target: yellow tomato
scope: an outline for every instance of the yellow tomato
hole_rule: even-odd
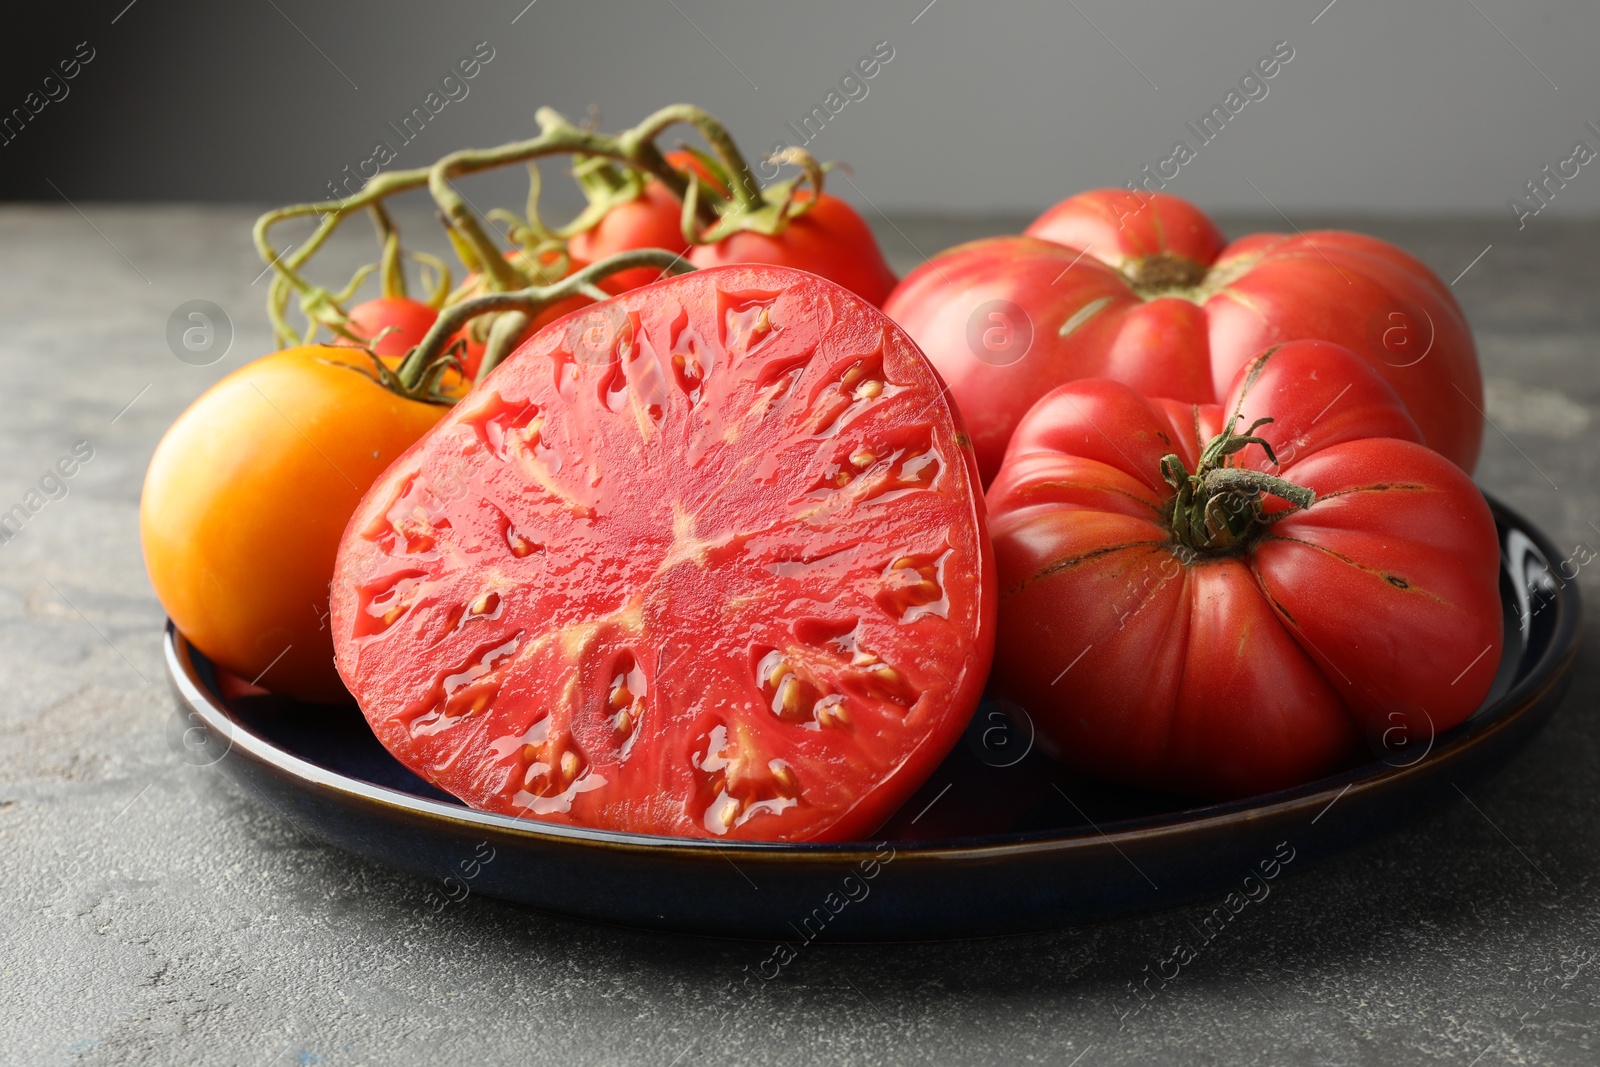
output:
[[[252,362],[216,384],[179,417],[157,447],[146,476],[141,505],[141,534],[146,565],[155,592],[178,629],[220,667],[273,691],[303,699],[329,701],[350,699],[334,667],[328,616],[328,588],[341,535],[362,496],[387,466],[438,421],[448,407],[405,398],[377,383],[370,359],[357,349],[313,346],[285,350]]]

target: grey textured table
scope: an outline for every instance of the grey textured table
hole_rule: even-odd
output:
[[[1334,864],[1278,880],[1143,1010],[1132,988],[1189,933],[1205,907],[1031,937],[904,946],[812,946],[755,1002],[733,985],[771,946],[651,935],[553,918],[472,896],[423,927],[411,918],[432,887],[320,845],[216,775],[179,761],[158,647],[162,613],[143,576],[135,516],[143,469],[162,430],[209,382],[270,347],[245,209],[78,207],[0,209],[0,511],[16,503],[77,440],[91,441],[95,456],[0,552],[0,968],[0,1062],[297,1064],[456,1063],[1151,1063],[1593,1063],[1600,1059],[1600,904],[1594,891],[1600,857],[1597,627],[1589,626],[1571,694],[1556,718],[1511,767],[1458,802]],[[1562,549],[1600,546],[1600,361],[1600,226],[1543,224],[1518,234],[1503,221],[1404,224],[1342,220],[1404,244],[1450,280],[1492,243],[1455,287],[1476,329],[1491,388],[1482,483],[1547,529]],[[238,330],[230,354],[208,369],[175,360],[163,337],[169,312],[196,297],[224,306]],[[901,269],[958,238],[1007,226],[903,219],[882,234]],[[1578,579],[1590,604],[1600,603],[1595,567]]]

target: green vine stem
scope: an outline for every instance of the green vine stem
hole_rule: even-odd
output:
[[[759,201],[742,156],[724,127],[703,110],[689,105],[674,105],[654,113],[637,126],[614,137],[577,127],[551,108],[542,108],[535,114],[542,131],[539,137],[486,149],[469,149],[452,153],[438,160],[429,171],[428,187],[449,229],[475,252],[483,267],[482,272],[490,287],[505,292],[523,287],[515,268],[504,260],[495,241],[480,227],[474,210],[453,186],[453,179],[558,153],[615,159],[656,177],[680,200],[687,194],[688,179],[668,162],[653,141],[665,130],[679,123],[692,123],[732,167],[743,170],[749,189],[735,181],[736,198]],[[715,223],[719,214],[714,200],[705,202],[701,209],[705,223]]]
[[[374,202],[369,208],[382,248],[379,272],[381,295],[386,298],[405,298],[407,294],[398,228],[381,202]]]
[[[510,291],[522,288],[523,280],[500,254],[498,246],[483,230],[469,205],[450,185],[454,178],[519,162],[531,164],[539,157],[560,154],[611,159],[657,179],[680,201],[688,194],[690,179],[669,163],[654,141],[674,125],[691,124],[715,151],[728,175],[735,214],[754,212],[763,206],[762,194],[744,158],[724,126],[703,109],[682,103],[661,109],[630,130],[611,136],[577,127],[552,109],[542,107],[536,115],[542,131],[538,137],[489,149],[454,152],[429,167],[378,173],[350,197],[285,206],[263,214],[253,227],[253,239],[262,260],[276,271],[268,294],[268,310],[279,344],[295,344],[299,339],[285,316],[290,297],[297,292],[311,325],[305,339],[314,338],[318,323],[343,320],[333,293],[302,277],[302,268],[349,215],[404,192],[427,186],[437,203],[452,239],[470,270],[480,266],[489,288]],[[270,240],[271,229],[287,220],[317,215],[320,223],[304,242],[280,253]],[[715,226],[727,201],[718,190],[700,186],[694,211],[701,225]],[[535,172],[530,181],[530,225],[537,230],[535,203],[539,186]]]
[[[524,223],[529,231],[529,243],[536,243],[561,240],[542,220],[539,205],[542,189],[542,176],[536,160],[530,160],[526,166],[528,173],[528,190],[525,207],[526,219],[520,221]]]
[[[801,173],[790,186],[785,198],[784,212],[788,218],[797,218],[813,209],[823,193],[825,172],[836,165],[844,168],[847,175],[851,172],[844,164],[821,164],[808,152],[800,148],[791,146],[769,157],[772,162],[779,164],[787,163],[800,167]],[[795,198],[794,193],[802,180],[812,186],[812,195],[804,201]]]
[[[1171,507],[1170,524],[1179,542],[1198,553],[1214,555],[1225,553],[1249,541],[1264,528],[1292,511],[1311,507],[1317,499],[1313,490],[1258,470],[1229,466],[1229,457],[1253,445],[1260,446],[1275,465],[1278,461],[1270,444],[1254,432],[1274,420],[1261,417],[1241,434],[1234,430],[1240,415],[1234,414],[1225,428],[1205,446],[1194,473],[1189,473],[1176,453],[1165,456],[1160,464],[1163,477],[1176,490]],[[1292,506],[1289,510],[1269,513],[1262,508],[1262,495],[1274,495]]]
[[[418,346],[411,350],[398,369],[399,380],[406,389],[416,389],[424,380],[430,370],[444,360],[452,337],[476,317],[484,314],[509,312],[491,330],[491,341],[498,335],[508,335],[512,342],[541,311],[573,296],[584,295],[601,302],[612,296],[599,288],[597,282],[621,271],[638,268],[655,268],[678,275],[693,269],[682,257],[661,249],[642,249],[619,254],[593,264],[553,284],[510,291],[498,291],[471,298],[444,309]],[[508,354],[509,343],[487,349],[478,374],[479,382]],[[501,329],[501,321],[513,320],[513,325]],[[523,323],[515,323],[514,319],[525,316]]]
[[[337,336],[343,337],[358,344],[376,344],[376,338],[366,339],[358,336],[348,330],[348,317],[342,306],[351,300],[369,275],[380,269],[379,264],[366,264],[357,268],[345,288],[336,292],[318,289],[314,296],[302,300],[302,307],[310,320],[308,330],[301,343],[308,344],[314,340],[317,326],[324,326]]]
[[[572,174],[587,200],[585,208],[569,222],[553,231],[555,237],[564,240],[593,229],[618,205],[639,199],[644,193],[646,185],[645,174],[629,166],[618,167],[614,161],[601,157],[580,157],[574,157]]]
[[[515,310],[494,314],[491,318],[483,356],[476,381],[481,381],[487,372],[484,368],[492,369],[500,364],[516,347],[528,325],[533,321],[532,316],[525,311]]]
[[[382,173],[367,181],[359,191],[346,199],[292,205],[267,212],[258,218],[252,231],[254,242],[262,259],[274,269],[275,275],[269,289],[268,310],[279,344],[295,344],[299,339],[283,315],[291,292],[297,292],[314,303],[328,292],[302,278],[299,270],[321,247],[347,216],[395,194],[427,185],[427,168],[418,169]],[[303,243],[289,251],[280,254],[268,239],[271,228],[285,220],[317,215],[321,223]]]
[[[522,245],[505,257],[517,272],[520,280],[517,288],[525,288],[531,285],[548,285],[560,280],[568,274],[571,262],[565,241],[550,239],[531,245]],[[474,268],[474,273],[468,276],[439,306],[452,305],[460,301],[493,289],[486,284],[483,274]],[[469,247],[461,249],[462,239],[453,235],[453,239],[458,245],[458,253],[464,257],[464,262],[476,263],[476,252]]]
[[[498,207],[489,209],[484,216],[505,228],[506,235],[512,244],[525,247],[539,242],[544,239],[534,225],[508,209]]]
[[[782,232],[790,222],[813,209],[822,196],[825,172],[834,164],[821,164],[809,152],[797,147],[789,147],[769,157],[768,162],[795,165],[801,172],[793,178],[772,185],[761,192],[755,206],[747,209],[736,203],[724,211],[717,223],[699,232],[694,217],[699,191],[704,185],[692,177],[684,203],[682,226],[684,238],[694,244],[712,244],[744,230],[772,236]],[[796,195],[802,182],[813,187],[811,196],[802,200]]]
[[[624,148],[631,150],[646,145],[654,151],[654,140],[677,123],[692,125],[720,159],[734,202],[743,211],[755,210],[762,204],[762,193],[742,153],[725,127],[707,112],[692,105],[680,104],[663,108],[620,136]],[[662,166],[677,180],[665,182],[669,189],[681,201],[685,196],[687,180],[683,174],[670,167],[656,150]],[[642,166],[659,178],[663,177],[661,169],[651,166]],[[708,214],[704,221],[713,222],[716,215]]]
[[[427,253],[411,252],[406,255],[420,266],[423,284],[430,289],[430,294],[425,303],[431,308],[438,310],[443,306],[450,291],[452,278],[449,267],[440,259]]]

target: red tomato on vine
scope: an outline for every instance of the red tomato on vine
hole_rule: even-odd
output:
[[[421,341],[438,316],[437,310],[422,302],[405,297],[378,297],[354,306],[349,313],[345,327],[379,356],[402,356]],[[341,345],[352,343],[338,337],[333,343]]]
[[[847,288],[875,306],[882,306],[897,282],[865,220],[847,202],[824,192],[806,212],[790,219],[781,231],[772,235],[752,230],[739,231],[713,244],[696,246],[688,257],[697,268],[739,263],[764,263],[785,266],[815,274]],[[814,199],[810,190],[802,188],[795,193],[796,203],[803,204]]]
[[[639,195],[613,205],[594,227],[571,236],[568,242],[568,250],[576,265],[592,263],[619,253],[644,248],[658,248],[686,254],[690,247],[682,232],[683,203],[656,178],[646,178]],[[692,153],[685,151],[666,152],[667,161],[677,169],[690,172],[717,192],[725,192],[725,185]],[[614,275],[614,285],[609,291],[620,293],[660,279],[660,271],[640,269]]]

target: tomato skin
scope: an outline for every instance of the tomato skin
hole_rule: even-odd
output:
[[[616,205],[592,228],[574,235],[568,240],[568,250],[575,263],[573,270],[623,252],[640,249],[657,248],[685,255],[690,247],[682,232],[683,203],[654,177],[646,180],[643,191],[636,199]],[[692,172],[702,184],[726,197],[727,189],[694,154],[682,149],[665,153],[668,164],[681,171]],[[608,292],[621,293],[661,279],[662,271],[650,268],[638,268],[614,275],[605,287]],[[560,314],[540,317],[551,322],[568,312],[570,308]]]
[[[1269,353],[1252,387],[1244,368],[1225,407],[1146,399],[1121,383],[1095,379],[1069,383],[1051,392],[1022,420],[988,499],[1002,589],[995,678],[1028,712],[1065,762],[1088,773],[1122,782],[1215,797],[1248,796],[1312,779],[1355,757],[1363,741],[1404,739],[1418,751],[1476,710],[1492,684],[1502,648],[1498,538],[1483,497],[1462,470],[1420,443],[1421,434],[1392,391],[1361,357],[1322,342],[1294,342]],[[1244,426],[1267,414],[1277,419],[1256,432],[1277,451],[1279,468],[1255,445],[1236,455],[1236,464],[1265,470],[1318,493],[1315,504],[1283,516],[1232,554],[1194,556],[1177,543],[1167,519],[1173,493],[1158,471],[1162,454],[1173,453],[1193,472],[1200,449],[1238,402]]]
[[[897,327],[858,297],[824,280],[783,268],[737,265],[666,280],[583,312],[619,324],[607,351],[573,352],[573,318],[554,323],[508,359],[376,483],[347,527],[333,582],[332,623],[339,666],[379,739],[407,766],[475,807],[547,821],[635,832],[751,840],[854,840],[871,832],[916,789],[958,739],[981,693],[993,648],[994,570],[970,446],[934,372]]]
[[[350,700],[334,667],[328,616],[328,586],[341,534],[363,493],[385,468],[443,415],[444,406],[406,400],[381,387],[359,370],[371,370],[367,355],[347,347],[307,346],[278,352],[245,365],[209,389],[179,417],[156,448],[144,482],[140,519],[144,559],[155,592],[178,629],[221,668],[282,694],[320,702]]]
[[[1431,446],[1470,472],[1476,461],[1483,433],[1481,376],[1469,326],[1449,290],[1426,266],[1390,244],[1358,234],[1326,230],[1288,236],[1258,233],[1221,248],[1216,230],[1200,212],[1177,198],[1160,196],[1135,215],[1126,190],[1099,190],[1070,198],[1050,210],[1023,235],[981,239],[943,252],[908,275],[883,307],[915,339],[949,384],[971,427],[985,481],[993,479],[1013,429],[1033,402],[1064,381],[1095,377],[1122,381],[1147,395],[1214,404],[1225,394],[1239,368],[1266,346],[1301,339],[1328,340],[1364,356],[1400,394]],[[1031,346],[1021,358],[979,351],[971,323],[989,301],[1009,301],[1031,327]],[[1209,270],[1199,288],[1137,289],[1132,279],[1148,259],[1161,254],[1203,265]],[[1088,242],[1087,251],[1043,239],[1043,235]]]
[[[1215,262],[1227,246],[1226,239],[1210,218],[1189,202],[1165,193],[1143,193],[1138,197],[1123,190],[1098,190],[1065,199],[1048,209],[1023,230],[1023,234],[1077,249],[1091,249],[1096,258],[1111,267],[1131,273],[1141,259],[1161,255],[1171,256],[1202,266]]]
[[[354,306],[349,312],[347,326],[351,333],[364,340],[376,337],[385,329],[395,328],[369,348],[379,356],[401,356],[420,343],[438,316],[438,312],[422,302],[403,297],[378,297]],[[331,344],[350,345],[354,343],[344,338],[336,338]]]
[[[660,248],[676,253],[687,253],[688,247],[681,230],[682,203],[657,181],[652,179],[646,183],[643,193],[637,199],[616,205],[591,229],[575,235],[568,241],[568,250],[574,260],[587,264],[623,252],[648,248]],[[637,268],[613,275],[614,292],[622,292],[657,280],[663,275],[659,269]]]
[[[850,290],[877,307],[882,307],[898,282],[864,219],[845,201],[824,192],[810,211],[790,221],[781,234],[771,236],[751,231],[738,232],[713,244],[697,246],[689,253],[689,261],[698,268],[741,263],[762,263],[785,266],[815,274]],[[803,202],[810,198],[810,190],[798,190],[796,200]]]

